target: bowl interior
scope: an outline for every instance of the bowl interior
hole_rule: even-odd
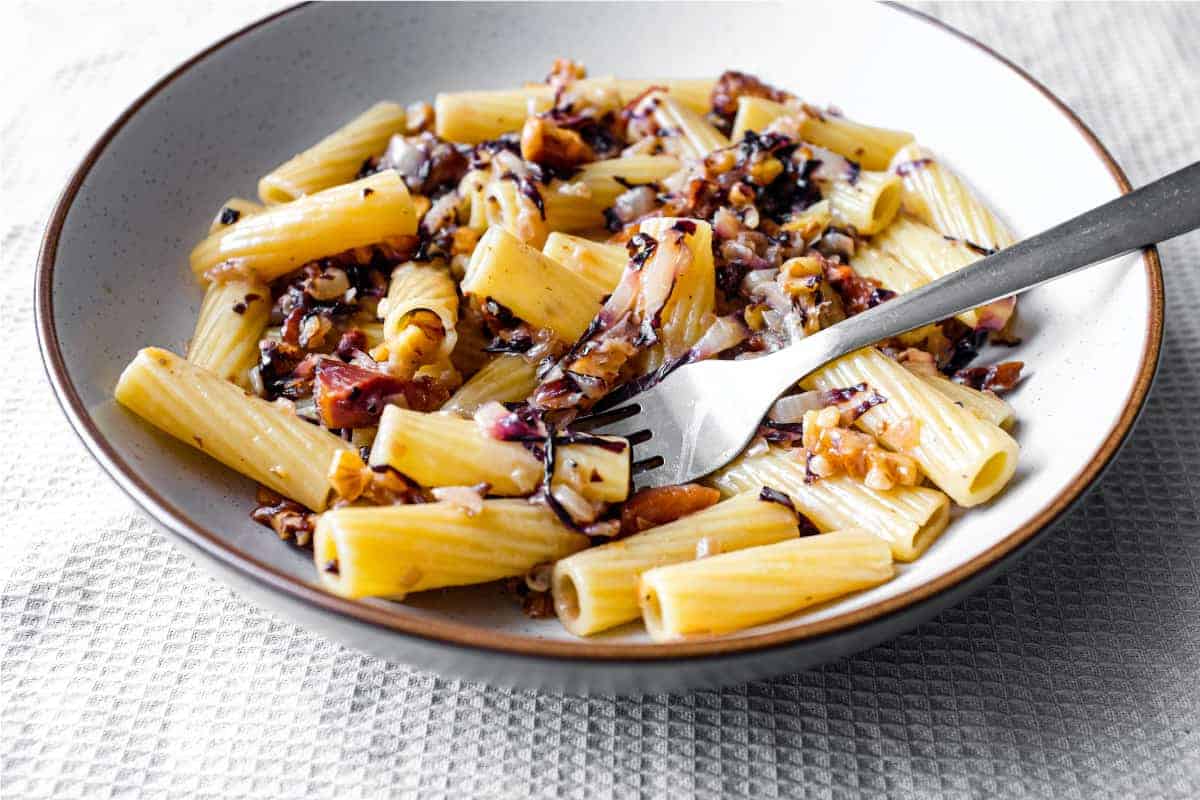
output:
[[[141,106],[105,147],[71,201],[54,254],[51,316],[65,368],[85,411],[117,458],[189,518],[215,532],[229,547],[315,587],[310,559],[249,520],[253,485],[137,421],[110,399],[117,375],[139,347],[153,344],[184,352],[202,295],[187,269],[186,257],[220,203],[232,195],[252,196],[257,177],[378,99],[429,100],[439,90],[506,87],[541,78],[556,55],[583,61],[594,75],[697,77],[736,67],[863,121],[908,129],[962,170],[1022,235],[1031,234],[1119,194],[1117,182],[1103,160],[1069,118],[1033,86],[985,51],[918,18],[885,6],[834,3],[775,6],[593,5],[321,5],[296,10],[248,32],[199,60]],[[1152,279],[1140,256],[1128,256],[1037,290],[1021,300],[1021,346],[996,355],[1026,361],[1028,378],[1010,399],[1018,411],[1021,463],[1016,479],[1000,499],[955,521],[933,549],[889,584],[752,633],[821,620],[903,595],[995,549],[1052,504],[1094,458],[1125,411],[1152,338]],[[523,636],[569,638],[554,621],[532,622],[487,587],[422,594],[400,612],[457,621]],[[601,638],[607,642],[644,642],[643,634],[631,626]],[[787,38],[763,35],[770,30],[792,31]]]

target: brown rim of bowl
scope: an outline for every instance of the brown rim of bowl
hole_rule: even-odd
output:
[[[1156,370],[1163,333],[1164,298],[1160,259],[1154,247],[1142,251],[1150,292],[1149,331],[1136,380],[1120,416],[1104,440],[1098,452],[1054,499],[1030,520],[989,549],[956,568],[902,594],[834,617],[763,634],[663,644],[620,644],[589,641],[551,640],[484,629],[468,624],[409,615],[401,604],[388,608],[340,598],[309,585],[234,548],[169,502],[116,453],[92,420],[65,369],[54,321],[51,290],[58,244],[68,211],[85,178],[114,136],[140,108],[193,65],[233,41],[307,5],[302,3],[261,19],[228,36],[195,55],[153,85],[115,120],[88,152],[57,201],[44,237],[38,259],[35,287],[35,313],[44,365],[60,404],[82,442],[123,490],[156,520],[208,554],[276,591],[357,621],[438,643],[494,651],[516,656],[561,658],[582,661],[656,661],[709,656],[728,656],[781,646],[833,633],[891,614],[947,590],[1010,553],[1062,515],[1113,458],[1142,408]],[[1039,91],[1073,124],[1110,171],[1122,193],[1132,190],[1128,179],[1101,142],[1063,102],[1021,68],[973,38],[924,13],[889,3],[892,8],[913,16],[963,40],[1001,62]]]

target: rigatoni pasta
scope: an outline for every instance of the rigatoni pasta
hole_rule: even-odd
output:
[[[567,629],[579,635],[587,635],[631,621],[639,616],[637,587],[641,573],[654,567],[695,559],[706,553],[725,552],[779,541],[797,536],[796,513],[781,505],[761,499],[753,492],[717,504],[705,510],[613,543],[583,551],[555,564],[552,583],[556,611]]]
[[[923,486],[897,486],[890,489],[874,489],[850,475],[838,475],[812,481],[799,451],[771,448],[764,453],[741,457],[709,478],[709,482],[728,497],[767,486],[786,494],[800,513],[822,532],[851,527],[864,528],[887,543],[896,561],[911,562],[927,550],[948,525],[950,511],[949,499],[943,492]]]
[[[910,134],[822,110],[749,74],[730,70],[715,78],[630,79],[588,76],[581,64],[558,58],[542,84],[441,94],[429,103],[381,102],[292,157],[257,182],[261,204],[236,194],[224,203],[188,259],[205,292],[186,360],[158,348],[140,350],[115,386],[117,402],[155,426],[261,484],[253,518],[311,553],[321,587],[342,597],[402,600],[414,592],[499,581],[532,617],[555,615],[572,634],[587,636],[641,619],[654,640],[735,632],[880,583],[936,545],[950,524],[953,505],[973,507],[1000,493],[1016,468],[1015,411],[1001,396],[1020,380],[1022,362],[979,364],[973,360],[990,339],[1012,343],[1013,300],[1005,300],[894,337],[822,367],[778,400],[743,454],[699,483],[635,490],[643,433],[624,438],[591,435],[578,421],[703,359],[741,360],[773,352],[958,269],[1013,241],[997,213]]]
[[[337,131],[278,167],[259,181],[258,192],[262,202],[269,205],[289,202],[305,195],[352,181],[366,160],[384,150],[393,136],[406,130],[406,110],[396,103],[381,102],[359,115]]]
[[[407,236],[416,232],[417,219],[410,194],[403,181],[396,172],[387,171],[347,184],[326,189],[293,202],[277,206],[243,219],[226,229],[213,233],[193,250],[190,258],[192,270],[199,278],[222,264],[251,273],[260,280],[271,281],[302,266],[307,262],[354,248],[380,243],[392,237]]]
[[[298,418],[284,407],[247,394],[232,383],[165,350],[146,347],[123,372],[114,391],[117,401],[179,440],[211,456],[244,475],[317,512],[325,508],[333,490],[327,474],[333,456],[347,445],[339,438]]]
[[[241,386],[248,386],[249,370],[258,362],[259,344],[269,320],[271,293],[269,287],[257,280],[233,278],[214,282],[209,285],[200,309],[195,332],[189,346],[187,357],[189,361]]]
[[[856,422],[886,445],[915,459],[927,477],[960,505],[968,507],[985,502],[1003,489],[1015,471],[1018,449],[1016,441],[997,426],[961,407],[917,376],[873,348],[868,348],[848,355],[824,367],[804,380],[806,386],[826,390],[862,384],[871,386],[888,400],[865,412]],[[888,429],[904,424],[916,429],[906,439],[888,437]]]
[[[554,561],[588,546],[587,538],[562,524],[549,509],[519,500],[487,500],[473,513],[447,502],[392,506],[384,508],[346,507],[328,511],[317,524],[313,550],[323,585],[336,594],[347,597],[385,597],[401,600],[408,593],[450,586],[466,585],[522,575],[537,564]]]
[[[862,529],[848,529],[815,536],[797,538],[684,563],[654,568],[641,574],[638,591],[639,604],[648,633],[657,641],[667,641],[688,636],[725,634],[786,616],[807,607],[886,582],[895,574],[891,555],[885,542]]]

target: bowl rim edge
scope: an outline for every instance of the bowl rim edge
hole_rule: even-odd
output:
[[[216,41],[166,74],[130,104],[90,147],[54,205],[36,260],[34,314],[43,365],[59,405],[86,448],[125,493],[162,526],[266,587],[332,614],[435,643],[520,656],[601,662],[662,661],[739,655],[798,644],[891,615],[948,590],[1005,557],[1059,519],[1101,474],[1124,443],[1145,402],[1158,365],[1163,336],[1165,301],[1160,257],[1155,246],[1141,251],[1150,294],[1146,336],[1136,377],[1120,414],[1090,461],[1030,520],[969,561],[899,595],[821,620],[754,635],[645,644],[549,639],[488,629],[473,624],[407,614],[402,606],[387,608],[337,597],[242,552],[163,497],[113,449],[91,417],[66,369],[54,321],[52,287],[59,239],[74,200],[89,172],[124,125],[148,102],[196,64],[236,40],[312,4],[304,2],[276,11]],[[931,25],[979,49],[1023,78],[1069,120],[1109,171],[1122,194],[1132,188],[1123,170],[1095,134],[1062,100],[1018,65],[969,35],[921,11],[889,2],[884,5]]]

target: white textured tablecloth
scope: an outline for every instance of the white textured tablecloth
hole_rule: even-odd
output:
[[[630,700],[584,699],[498,690],[439,678],[353,652],[265,614],[200,573],[164,539],[99,470],[68,428],[47,387],[37,353],[31,307],[34,256],[52,201],[91,141],[136,95],[170,68],[227,32],[276,8],[278,3],[246,0],[238,3],[28,4],[0,7],[0,183],[2,187],[0,325],[5,344],[0,430],[4,523],[0,532],[0,795],[6,798],[147,797],[356,797],[913,796],[1115,797],[1200,795],[1200,316],[1200,237],[1193,235],[1162,247],[1168,291],[1167,334],[1159,380],[1134,435],[1102,483],[1051,538],[999,583],[906,636],[824,668],[727,690]],[[1200,5],[938,5],[929,9],[1016,60],[1079,112],[1138,184],[1200,157]]]

